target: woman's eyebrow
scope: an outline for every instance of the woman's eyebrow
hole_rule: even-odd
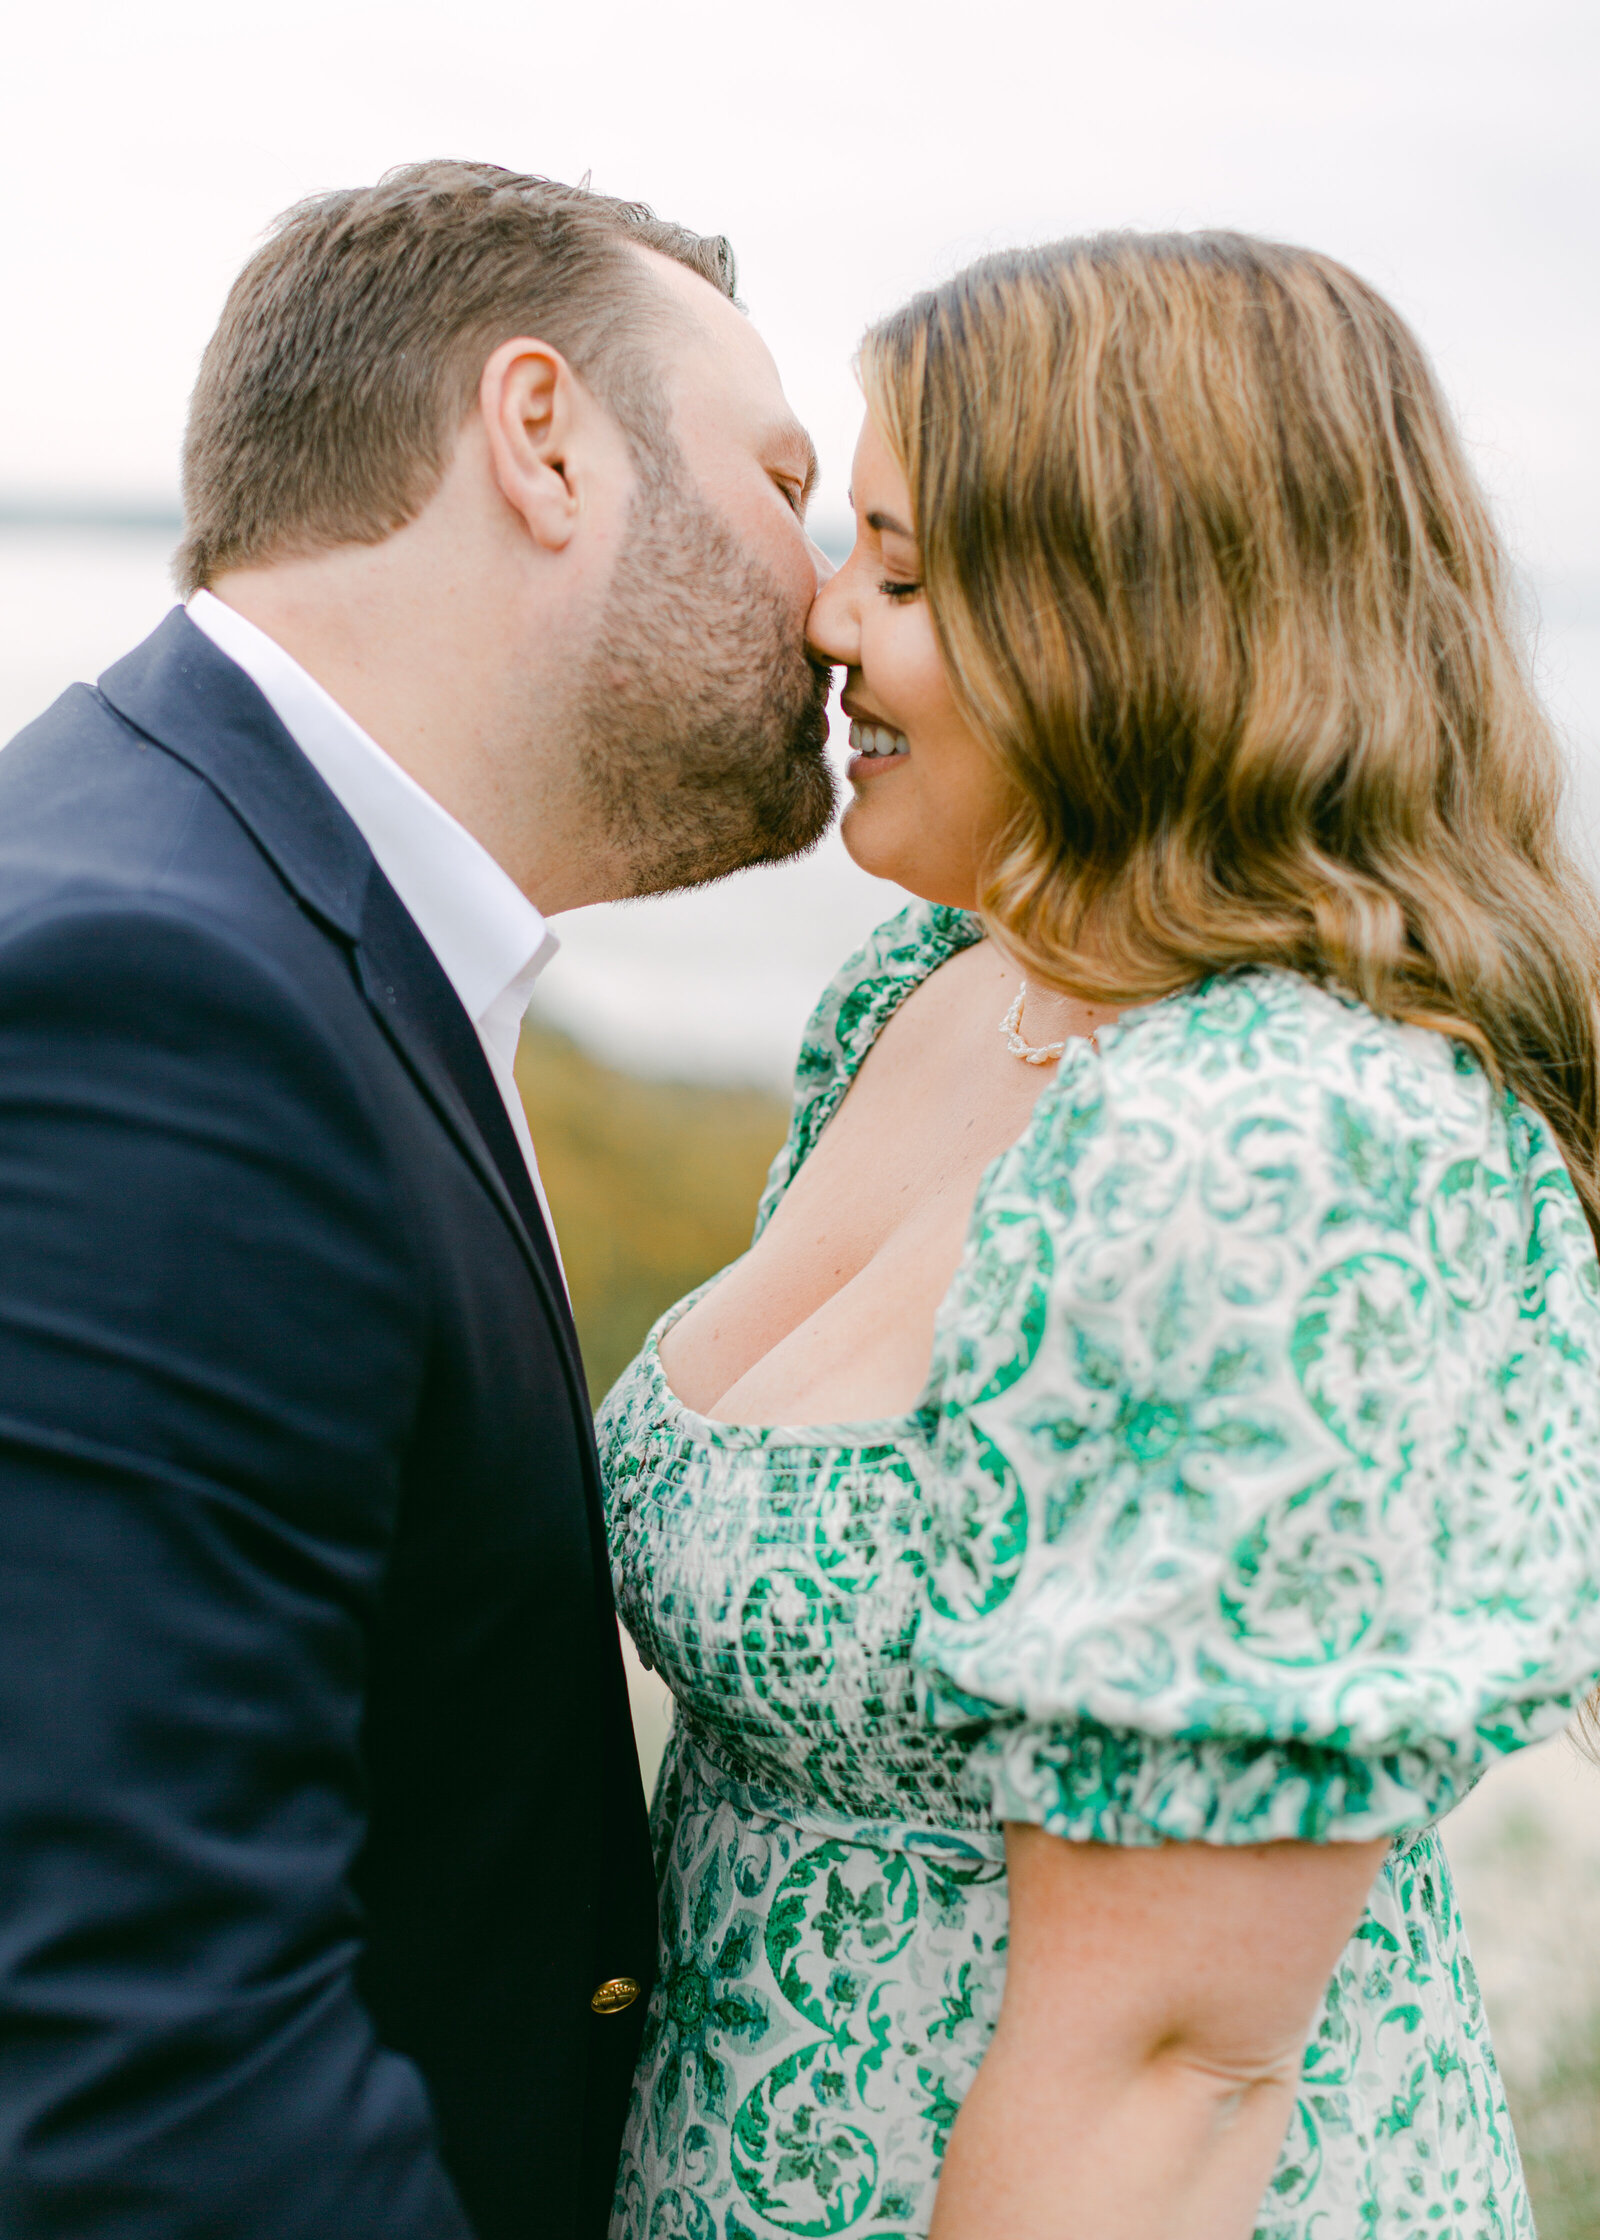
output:
[[[866,516],[868,526],[880,534],[886,533],[896,535],[915,542],[914,533],[895,517],[886,513],[874,510]]]

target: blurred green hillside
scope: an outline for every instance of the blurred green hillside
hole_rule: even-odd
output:
[[[765,1094],[645,1080],[605,1067],[553,1031],[529,1027],[523,1035],[516,1071],[560,1239],[593,1398],[598,1401],[635,1353],[654,1318],[691,1288],[745,1250],[770,1161],[784,1138],[789,1113],[783,1101]]]
[[[1600,2020],[1598,2011],[1577,2031],[1563,2037],[1550,2049],[1543,2072],[1529,2079],[1507,2076],[1508,2096],[1536,2218],[1538,2240],[1595,2240],[1600,2224]]]

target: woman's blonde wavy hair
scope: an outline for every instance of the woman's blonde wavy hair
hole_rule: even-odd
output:
[[[926,594],[957,701],[1012,778],[1019,806],[986,873],[980,910],[1029,973],[1096,1002],[1146,1002],[1221,968],[1270,963],[1339,983],[1378,1012],[1458,1038],[1553,1127],[1592,1227],[1600,1237],[1600,913],[1558,830],[1563,758],[1530,681],[1503,550],[1426,357],[1401,319],[1375,291],[1328,257],[1232,233],[1093,236],[985,258],[872,329],[859,359],[868,405],[907,475]]]

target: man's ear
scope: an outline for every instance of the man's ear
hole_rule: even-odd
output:
[[[501,344],[486,362],[480,381],[479,405],[496,481],[506,501],[523,520],[535,543],[552,552],[564,548],[576,527],[580,510],[573,462],[569,455],[578,414],[577,380],[564,356],[545,343],[521,336]]]

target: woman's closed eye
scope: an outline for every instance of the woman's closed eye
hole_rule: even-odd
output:
[[[903,602],[915,597],[923,589],[920,582],[885,579],[879,582],[878,589],[882,595],[896,602]]]

